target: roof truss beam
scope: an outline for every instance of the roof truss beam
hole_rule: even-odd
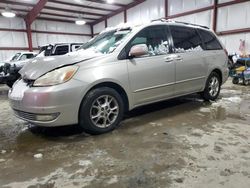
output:
[[[127,10],[128,9],[136,6],[146,1],[147,0],[136,0],[130,3],[131,4],[126,5],[121,8],[120,8],[114,12],[107,15],[92,23],[94,25],[95,25],[101,22],[106,20],[107,19],[116,15]]]
[[[44,12],[40,12],[40,15],[49,16],[55,16],[60,17],[62,18],[62,22],[64,18],[68,18],[77,19],[79,18],[76,16],[67,15],[55,13],[46,12],[42,11]],[[23,17],[25,16],[23,15],[28,13],[28,11],[24,9],[17,9],[13,8],[11,9],[17,12],[19,12],[19,16],[22,17]],[[96,21],[98,19],[93,18],[83,17],[81,17],[87,21],[87,23],[92,21]],[[5,8],[0,6],[0,11],[3,10],[5,10],[3,9]],[[20,14],[21,13],[23,14]]]
[[[78,7],[82,8],[86,8],[95,10],[106,11],[110,11],[110,12],[114,11],[113,9],[103,8],[95,7],[87,5],[77,4],[63,1],[57,0],[51,0],[48,2],[59,4],[71,6],[77,7],[80,8]]]
[[[25,20],[28,25],[31,25],[33,22],[38,16],[41,11],[45,6],[48,1],[49,0],[39,0],[39,1],[26,16],[25,19]]]
[[[68,9],[63,8],[59,8],[50,6],[44,6],[43,9],[46,9],[58,11],[67,12],[74,13],[82,15],[86,15],[99,16],[101,17],[107,15],[105,14],[96,13],[85,11],[80,11]],[[37,5],[34,4],[21,2],[17,2],[9,0],[4,0],[1,2],[0,3],[4,3],[14,5],[16,5],[28,7],[33,7]],[[47,1],[49,0],[45,0]]]

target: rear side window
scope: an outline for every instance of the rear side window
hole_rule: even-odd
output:
[[[221,50],[222,48],[221,44],[219,42],[215,36],[210,32],[203,30],[199,29],[199,32],[201,36],[204,43],[204,46],[205,50]]]
[[[169,26],[172,35],[174,46],[174,52],[176,53],[180,53],[192,51],[201,51],[202,49],[202,42],[200,37],[198,33],[195,28],[179,26]]]

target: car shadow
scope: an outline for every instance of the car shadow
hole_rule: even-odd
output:
[[[59,137],[67,137],[71,136],[84,134],[84,133],[83,129],[79,126],[77,125],[73,125],[54,127],[42,127],[30,125],[29,127],[29,131],[30,131],[34,134],[46,137],[54,137],[52,138]]]
[[[189,95],[187,96],[178,98],[164,101],[152,104],[137,108],[125,114],[124,119],[125,120],[126,120],[141,116],[148,115],[150,114],[150,121],[155,121],[155,120],[163,118],[167,116],[170,118],[176,115],[192,110],[194,110],[201,107],[201,106],[210,105],[210,103],[209,102],[205,102],[197,97],[197,95]],[[66,137],[75,136],[85,137],[89,136],[88,134],[84,133],[83,129],[79,126],[77,125],[72,125],[60,127],[41,127],[30,125],[29,129],[33,134],[48,138]],[[147,123],[148,119],[146,118],[142,118],[137,124],[138,126]],[[164,113],[157,113],[160,111],[164,111]],[[129,127],[128,123],[126,123],[125,126]],[[120,125],[124,127],[124,122]]]
[[[6,96],[8,94],[9,88],[3,84],[0,84],[0,95]]]

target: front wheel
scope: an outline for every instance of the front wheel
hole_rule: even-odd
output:
[[[93,90],[88,93],[84,99],[80,108],[79,117],[79,125],[83,128],[85,132],[96,135],[106,133],[111,131],[117,127],[122,119],[124,111],[124,105],[123,101],[121,97],[117,91],[111,88],[105,87],[101,87],[103,88],[98,88]]]
[[[235,84],[239,84],[239,78],[235,77],[232,79],[232,83]]]
[[[221,85],[221,79],[217,72],[212,72],[208,78],[204,91],[201,94],[201,95],[204,99],[204,100],[208,101],[211,100],[213,101],[217,99],[220,93]]]

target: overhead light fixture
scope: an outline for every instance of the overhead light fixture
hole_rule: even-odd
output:
[[[13,12],[12,12],[10,8],[6,7],[6,8],[2,13],[1,12],[2,16],[9,18],[12,18],[16,16],[17,15]]]
[[[82,18],[81,14],[78,19],[78,20],[75,21],[75,24],[80,25],[85,25],[86,23],[86,21]]]
[[[86,21],[84,20],[77,20],[74,22],[78,25],[85,25],[86,23]]]
[[[115,1],[113,0],[107,0],[108,5],[109,4],[111,4]]]

